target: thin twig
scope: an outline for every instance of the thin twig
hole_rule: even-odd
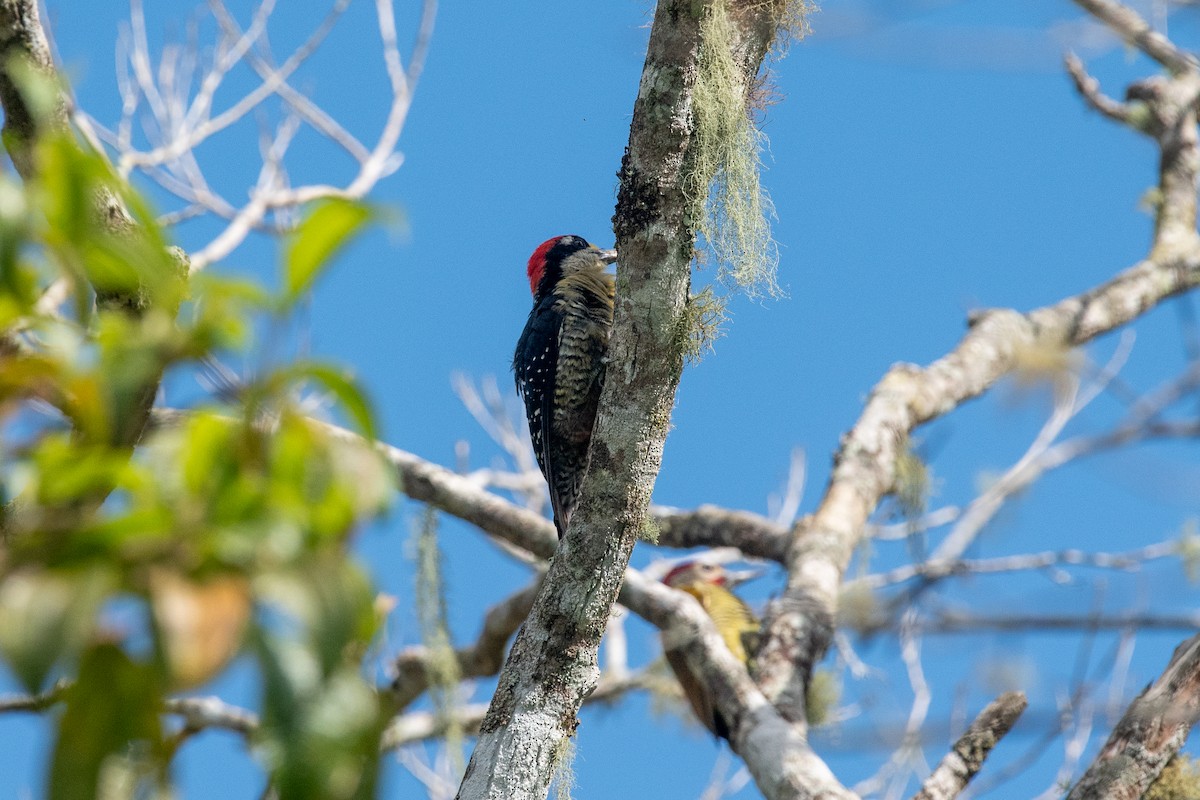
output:
[[[1075,85],[1077,90],[1084,99],[1094,110],[1115,121],[1124,124],[1128,124],[1130,120],[1130,110],[1128,106],[1109,97],[1100,90],[1099,81],[1087,73],[1082,61],[1073,53],[1068,53],[1064,60],[1065,66]]]
[[[1135,46],[1149,57],[1176,73],[1194,70],[1197,66],[1197,58],[1175,46],[1165,35],[1154,30],[1150,24],[1131,8],[1113,0],[1074,0],[1077,4],[1102,21],[1125,41]]]

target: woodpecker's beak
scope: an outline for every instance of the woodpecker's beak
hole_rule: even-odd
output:
[[[754,569],[750,570],[736,570],[738,571],[727,570],[725,574],[725,582],[727,587],[732,588],[751,580],[756,579],[766,574],[766,569]]]
[[[599,257],[603,263],[608,264],[616,262],[618,257],[616,249],[611,249],[603,250],[603,249],[598,252]]]

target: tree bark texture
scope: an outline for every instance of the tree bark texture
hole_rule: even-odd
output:
[[[994,747],[1011,729],[1028,705],[1025,694],[1021,692],[1007,692],[984,708],[926,780],[912,800],[953,800],[979,771]]]
[[[1135,800],[1142,795],[1186,740],[1192,726],[1200,717],[1200,634],[1187,640],[1177,648],[1164,672],[1130,706],[1089,768],[1067,796],[1067,800],[1091,800],[1096,797],[1111,800]]]
[[[20,60],[48,78],[54,79],[55,71],[46,35],[41,24],[37,4],[34,0],[0,0],[0,100],[5,116],[3,134],[5,145],[19,174],[27,180],[33,175],[33,167],[30,151],[38,133],[36,115],[27,105],[12,70],[19,69],[13,60]],[[64,127],[67,123],[66,101],[61,97],[52,112],[52,123]]]

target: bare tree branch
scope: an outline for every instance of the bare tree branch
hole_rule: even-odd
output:
[[[932,556],[931,561],[951,561],[959,559],[1009,497],[1031,484],[1047,467],[1041,463],[1068,423],[1089,405],[1115,377],[1127,359],[1132,346],[1133,336],[1127,331],[1110,362],[1095,381],[1086,386],[1082,385],[1080,378],[1069,370],[1058,376],[1055,385],[1055,401],[1052,413],[1029,448],[1015,464],[967,506],[951,531],[939,545]]]
[[[163,703],[162,713],[180,716],[184,719],[184,732],[189,734],[210,728],[221,728],[247,736],[257,731],[259,723],[258,716],[247,710],[230,705],[216,697],[167,698]],[[23,712],[42,712],[63,701],[73,685],[73,681],[61,680],[44,692],[34,695],[7,695],[0,698],[0,713]]]
[[[839,588],[850,557],[864,537],[870,516],[895,484],[897,464],[911,433],[919,426],[948,413],[962,403],[980,395],[1017,367],[1022,351],[1074,348],[1132,321],[1166,299],[1193,288],[1200,280],[1200,245],[1196,231],[1196,190],[1200,157],[1196,145],[1195,99],[1200,91],[1200,78],[1190,57],[1184,57],[1157,34],[1125,25],[1130,19],[1107,0],[1080,0],[1082,5],[1127,34],[1153,56],[1170,62],[1180,73],[1147,88],[1140,97],[1157,122],[1153,132],[1160,149],[1160,197],[1153,244],[1149,257],[1099,287],[1025,314],[999,309],[975,316],[970,330],[952,352],[924,369],[903,363],[892,368],[874,389],[858,422],[842,439],[829,485],[815,513],[796,526],[788,559],[788,586],[784,597],[769,608],[764,645],[758,655],[760,685],[790,719],[803,720],[804,694],[812,666],[829,644]]]
[[[41,712],[60,702],[72,683],[67,680],[59,680],[50,688],[43,692],[34,695],[20,694],[13,694],[0,696],[0,713],[13,712]]]
[[[276,84],[274,90],[289,106],[294,112],[320,133],[343,148],[361,164],[370,154],[366,147],[326,112],[297,90],[291,87],[285,80]],[[209,7],[224,32],[238,42],[247,41],[254,43],[259,39],[255,28],[260,24],[261,14],[257,14],[251,26],[244,33],[221,0],[209,0]],[[245,57],[250,65],[265,83],[275,72],[273,66],[252,48],[245,48]],[[266,8],[268,4],[264,3],[262,8]]]
[[[163,706],[163,712],[180,716],[184,718],[185,732],[192,733],[211,728],[218,728],[249,736],[258,731],[259,721],[257,714],[228,704],[216,697],[188,697],[167,699]]]
[[[1165,671],[1130,706],[1089,768],[1067,796],[1067,800],[1079,800],[1101,797],[1117,800],[1135,800],[1141,796],[1185,741],[1192,725],[1200,718],[1200,634],[1181,644],[1175,651]]]
[[[1028,705],[1025,695],[1020,692],[1010,692],[1002,695],[983,709],[968,729],[956,742],[951,750],[924,782],[920,791],[914,796],[912,800],[951,800],[956,797],[982,767],[985,760],[995,746],[1009,731]]]
[[[1178,48],[1165,36],[1154,30],[1149,23],[1132,9],[1114,0],[1074,0],[1077,4],[1102,21],[1128,43],[1135,46],[1149,57],[1176,73],[1186,72],[1197,68],[1197,62],[1194,57]]]
[[[1200,613],[1161,614],[1147,613],[1044,615],[1015,614],[1011,615],[986,615],[955,611],[945,611],[934,614],[918,623],[916,629],[923,634],[964,634],[975,635],[987,632],[1006,632],[1048,630],[1078,630],[1087,631],[1110,630],[1157,630],[1186,631],[1200,628]],[[880,630],[877,625],[870,630]]]
[[[901,566],[887,572],[874,574],[855,579],[846,585],[860,585],[872,589],[878,589],[916,578],[935,580],[951,576],[985,575],[1018,571],[1046,570],[1053,567],[1078,566],[1125,571],[1135,571],[1149,561],[1178,556],[1180,552],[1180,541],[1174,539],[1155,543],[1135,550],[1120,553],[1090,552],[1078,549],[1012,555],[981,559],[965,559],[950,561],[929,561]]]
[[[1106,117],[1123,124],[1130,124],[1130,107],[1103,94],[1100,90],[1098,80],[1088,74],[1081,60],[1073,53],[1068,53],[1065,59],[1065,66],[1075,85],[1077,90],[1089,106]]]
[[[1020,346],[1073,347],[1127,323],[1166,298],[1191,288],[1200,280],[1200,248],[1192,247],[1174,257],[1146,260],[1094,290],[1023,315],[1010,311],[994,311],[978,322],[950,354],[924,369],[911,365],[894,366],[874,390],[858,423],[843,439],[829,487],[816,512],[797,526],[789,559],[789,585],[783,601],[774,604],[769,615],[767,639],[759,655],[761,679],[770,696],[792,709],[790,715],[801,719],[808,672],[828,645],[840,582],[851,555],[864,535],[868,518],[893,485],[895,464],[908,435],[917,427],[948,412],[961,403],[979,395],[1016,366],[1016,351]]]
[[[920,655],[921,644],[917,627],[917,612],[915,606],[910,606],[902,616],[899,631],[900,654],[905,666],[913,698],[899,745],[875,775],[855,785],[855,792],[866,795],[878,795],[884,787],[888,788],[887,796],[895,796],[907,786],[910,774],[918,769],[925,773],[929,772],[922,745],[922,731],[933,695],[925,677]]]
[[[692,668],[711,690],[715,705],[730,726],[731,744],[746,763],[758,787],[767,798],[822,798],[826,800],[848,800],[857,796],[840,784],[826,765],[811,749],[802,730],[784,719],[766,699],[739,661],[729,652],[713,622],[696,601],[684,593],[672,590],[634,570],[628,570],[621,600],[664,632],[687,659]]]
[[[211,90],[219,84],[222,74],[206,81],[188,116],[203,118],[192,120],[195,124],[189,127],[178,126],[176,137],[147,153],[130,149],[121,154],[117,164],[118,170],[126,176],[133,168],[145,168],[175,161],[218,132],[241,120],[267,97],[276,92],[281,84],[312,55],[328,35],[347,4],[346,0],[339,0],[310,37],[276,70],[270,73],[258,86],[216,117],[208,117],[207,113],[211,104]],[[149,72],[148,48],[145,44],[144,18],[135,12],[134,19],[142,22],[138,27],[140,45],[136,52],[135,65],[140,84],[152,106],[157,108],[162,120],[169,119],[171,114],[158,92],[157,84]],[[240,55],[244,48],[239,47],[234,50]]]
[[[406,68],[399,46],[392,0],[375,0],[375,11],[392,98],[376,143],[369,149],[322,109],[287,83],[320,47],[348,5],[348,0],[335,0],[312,34],[277,66],[270,59],[266,28],[276,0],[261,1],[244,32],[221,0],[210,0],[209,7],[222,33],[207,71],[195,78],[199,55],[174,45],[165,48],[155,74],[140,1],[131,3],[131,28],[118,69],[124,111],[115,131],[108,129],[79,109],[73,113],[77,125],[94,143],[104,142],[113,148],[120,173],[139,170],[185,201],[186,207],[163,217],[169,222],[208,212],[229,221],[214,239],[193,253],[188,266],[193,272],[227,256],[254,230],[276,233],[290,229],[294,208],[308,202],[329,197],[361,199],[381,180],[397,170],[403,161],[396,148],[428,54],[437,6],[436,0],[422,0],[422,12]],[[264,156],[262,166],[247,203],[238,207],[211,189],[195,151],[203,143],[240,122],[274,96],[280,98],[286,111]],[[289,185],[283,159],[296,127],[302,122],[347,151],[358,169],[344,184]],[[225,109],[213,114],[214,99],[235,65],[245,60],[258,74],[261,81]],[[144,127],[150,146],[143,151],[134,145],[133,121],[141,108],[149,108]]]

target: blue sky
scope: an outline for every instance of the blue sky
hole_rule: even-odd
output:
[[[766,113],[765,184],[774,200],[784,300],[733,298],[726,336],[683,380],[654,500],[681,508],[710,503],[765,512],[796,447],[807,451],[809,474],[802,511],[815,507],[839,436],[854,422],[871,387],[894,361],[928,362],[954,347],[971,308],[1040,306],[1097,284],[1144,254],[1152,223],[1137,201],[1155,181],[1156,154],[1147,142],[1085,110],[1060,67],[1064,47],[1075,47],[1111,95],[1154,68],[1084,24],[1067,0],[858,2],[838,3],[812,17],[813,34],[773,67],[781,101]],[[376,231],[355,245],[317,287],[294,346],[351,366],[374,400],[386,440],[438,463],[454,466],[456,441],[469,441],[473,468],[500,456],[451,391],[450,374],[495,375],[507,391],[512,348],[529,308],[524,262],[535,245],[553,234],[577,233],[609,246],[615,189],[652,12],[650,3],[444,3],[427,69],[400,145],[406,161],[372,196],[403,213],[403,231]],[[1156,444],[1097,458],[1046,478],[1004,512],[970,552],[982,556],[1071,547],[1123,550],[1171,537],[1198,511],[1200,475],[1194,447]],[[995,674],[1022,674],[1031,696],[1030,719],[995,754],[996,771],[1036,744],[1074,675],[1082,636],[929,637],[923,663],[935,690],[928,754],[940,759],[956,702],[972,715],[994,694]],[[719,748],[694,728],[649,716],[647,699],[636,696],[615,709],[584,711],[576,762],[577,798],[644,797],[647,785],[666,800],[699,797]],[[968,502],[981,476],[1005,468],[1023,453],[1046,415],[1045,393],[1001,389],[922,431],[935,477],[935,504]],[[1040,576],[978,578],[952,585],[936,601],[990,613],[1189,608],[1197,597],[1177,563],[1162,563],[1133,576],[1079,573],[1080,582],[1063,588]],[[295,82],[364,141],[373,141],[388,101],[370,2],[356,0],[316,61]],[[82,106],[104,123],[115,123],[121,111],[111,64],[123,3],[47,0],[47,19]],[[845,688],[864,714],[815,740],[848,784],[874,773],[889,751],[857,747],[875,725],[902,724],[912,697],[890,633],[859,644],[861,656],[883,673]],[[528,576],[466,525],[443,522],[453,631],[461,641],[476,635],[481,610],[523,585]],[[178,770],[184,797],[252,797],[261,779],[232,737],[205,733],[183,751]],[[415,625],[402,600],[412,592],[406,547],[413,504],[399,502],[387,520],[361,536],[358,545],[381,588],[402,598],[385,648],[414,641]],[[1178,372],[1185,362],[1178,304],[1169,304],[1141,323],[1123,382],[1144,392]],[[0,797],[39,791],[47,743],[45,725],[33,718],[0,718]],[[241,198],[258,164],[254,128],[250,126],[200,151],[214,185]],[[302,136],[293,148],[293,180],[344,181],[352,165],[324,143]],[[1139,636],[1124,694],[1130,695],[1160,671],[1181,633]],[[305,38],[325,6],[287,3],[275,14],[270,37],[280,53]],[[1062,756],[1057,740],[1016,779],[991,796],[1030,796],[1049,786]],[[274,248],[254,239],[219,267],[276,281]],[[148,3],[150,41],[181,37],[188,16],[174,4]],[[1104,395],[1068,431],[1101,431],[1126,410],[1118,399]],[[251,703],[254,677],[238,667],[210,689]],[[1200,40],[1197,11],[1181,11],[1170,18],[1171,33],[1187,46]],[[884,542],[869,553],[872,570],[906,562],[907,546]],[[630,621],[634,663],[653,655],[654,633]],[[413,797],[415,782],[396,766],[388,767],[388,797]],[[202,246],[215,227],[201,220],[177,232],[184,247]],[[779,590],[783,579],[773,572],[746,590],[757,605]],[[1090,674],[1102,666],[1115,638],[1096,637]],[[415,22],[415,6],[397,8],[403,41]],[[1115,347],[1110,337],[1088,351],[1102,362]],[[644,564],[659,554],[640,544],[633,563]],[[486,700],[491,685],[481,681],[474,697]],[[217,106],[238,97],[236,81]],[[1107,735],[1100,719],[1090,744]],[[234,4],[244,25],[249,4]]]

